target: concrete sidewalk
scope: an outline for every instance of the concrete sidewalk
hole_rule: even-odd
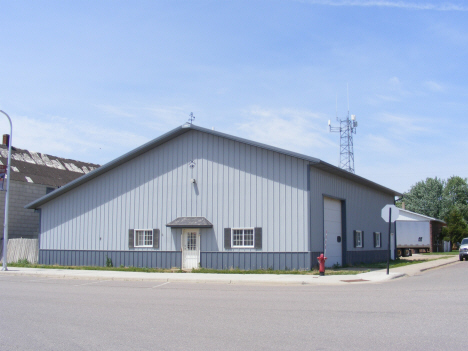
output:
[[[373,271],[354,275],[327,275],[323,276],[305,275],[279,274],[226,274],[204,273],[148,273],[113,271],[85,270],[50,269],[9,267],[7,271],[0,271],[0,278],[12,275],[45,277],[59,279],[113,280],[128,281],[182,282],[201,283],[240,284],[283,285],[337,285],[363,283],[373,283],[382,282],[397,278],[416,275],[427,270],[458,262],[458,255],[448,258],[435,260],[391,269],[389,275],[386,274],[386,269]]]

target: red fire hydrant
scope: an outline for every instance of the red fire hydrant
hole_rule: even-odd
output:
[[[320,276],[324,276],[325,274],[325,261],[327,258],[328,257],[324,257],[323,253],[317,258],[319,265],[319,272]]]

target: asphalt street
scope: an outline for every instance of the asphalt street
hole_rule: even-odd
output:
[[[331,286],[309,285],[284,286],[211,284],[167,282],[59,279],[43,277],[1,275],[0,280],[0,350],[237,350],[241,349],[264,350],[308,349],[313,350],[394,350],[398,348],[420,350],[463,349],[466,345],[466,312],[468,308],[468,261],[453,264],[412,276],[379,283]]]

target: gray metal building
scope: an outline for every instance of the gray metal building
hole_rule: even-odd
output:
[[[189,124],[185,124],[161,136],[27,205],[27,209],[39,209],[41,213],[39,262],[46,264],[81,265],[104,265],[108,256],[115,265],[157,267],[180,267],[188,269],[195,267],[257,269],[309,269],[317,263],[316,257],[326,248],[327,266],[377,261],[386,259],[386,224],[380,217],[381,208],[394,202],[399,193],[317,159]]]

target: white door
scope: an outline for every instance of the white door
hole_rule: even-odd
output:
[[[199,229],[184,229],[182,235],[182,269],[191,269],[199,267],[200,240],[199,233]]]
[[[341,201],[324,197],[324,237],[326,262],[326,267],[330,267],[335,264],[342,265],[342,228],[341,205]]]

